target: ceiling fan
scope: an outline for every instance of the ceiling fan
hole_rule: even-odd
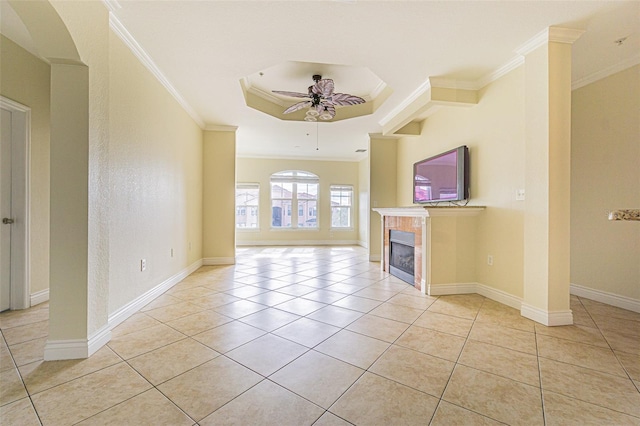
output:
[[[304,93],[284,91],[272,91],[275,93],[296,98],[308,98],[308,100],[296,103],[287,108],[283,113],[288,114],[309,107],[304,120],[308,121],[315,121],[319,118],[322,120],[330,120],[335,117],[336,111],[335,106],[345,106],[365,103],[364,99],[360,97],[348,94],[338,93],[334,93],[334,81],[331,79],[322,79],[321,75],[313,75],[314,85],[308,87],[308,92]]]

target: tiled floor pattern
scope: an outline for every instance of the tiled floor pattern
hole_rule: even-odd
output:
[[[42,353],[48,330],[48,308],[46,303],[27,310],[0,314],[2,337],[0,349],[0,425],[194,425],[236,424],[241,425],[487,425],[491,424],[556,425],[640,425],[640,314],[572,296],[573,326],[548,328],[521,317],[518,311],[477,295],[426,297],[404,283],[379,271],[379,264],[368,262],[365,252],[358,247],[306,248],[241,248],[235,266],[202,267],[113,330],[112,341],[87,360],[42,362]]]

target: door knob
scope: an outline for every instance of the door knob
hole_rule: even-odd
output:
[[[9,218],[3,218],[2,221],[3,224],[13,224],[14,222],[14,220]]]

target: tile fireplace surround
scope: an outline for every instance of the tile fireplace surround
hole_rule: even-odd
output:
[[[432,277],[439,275],[433,260],[437,253],[433,253],[434,245],[432,239],[433,233],[446,234],[447,221],[432,220],[435,218],[454,218],[476,216],[486,209],[482,206],[448,207],[437,207],[433,206],[425,207],[419,206],[417,207],[378,208],[372,209],[382,216],[381,227],[383,247],[383,254],[381,260],[381,267],[383,271],[389,272],[389,252],[390,244],[389,240],[390,230],[396,230],[411,232],[415,235],[414,260],[414,287],[425,294],[431,294]],[[450,243],[446,251],[457,250],[455,243],[452,248]]]

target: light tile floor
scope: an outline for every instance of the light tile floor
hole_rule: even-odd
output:
[[[379,271],[379,263],[368,263],[366,253],[358,247],[239,248],[236,266],[202,267],[113,330],[111,342],[87,360],[42,362],[42,354],[48,331],[48,307],[46,303],[24,311],[0,313],[0,425],[195,425],[237,424],[242,425],[414,425],[520,424],[529,425],[640,425],[640,314],[574,296],[570,299],[576,325],[548,328],[521,317],[518,311],[478,295],[427,297],[395,278]]]

